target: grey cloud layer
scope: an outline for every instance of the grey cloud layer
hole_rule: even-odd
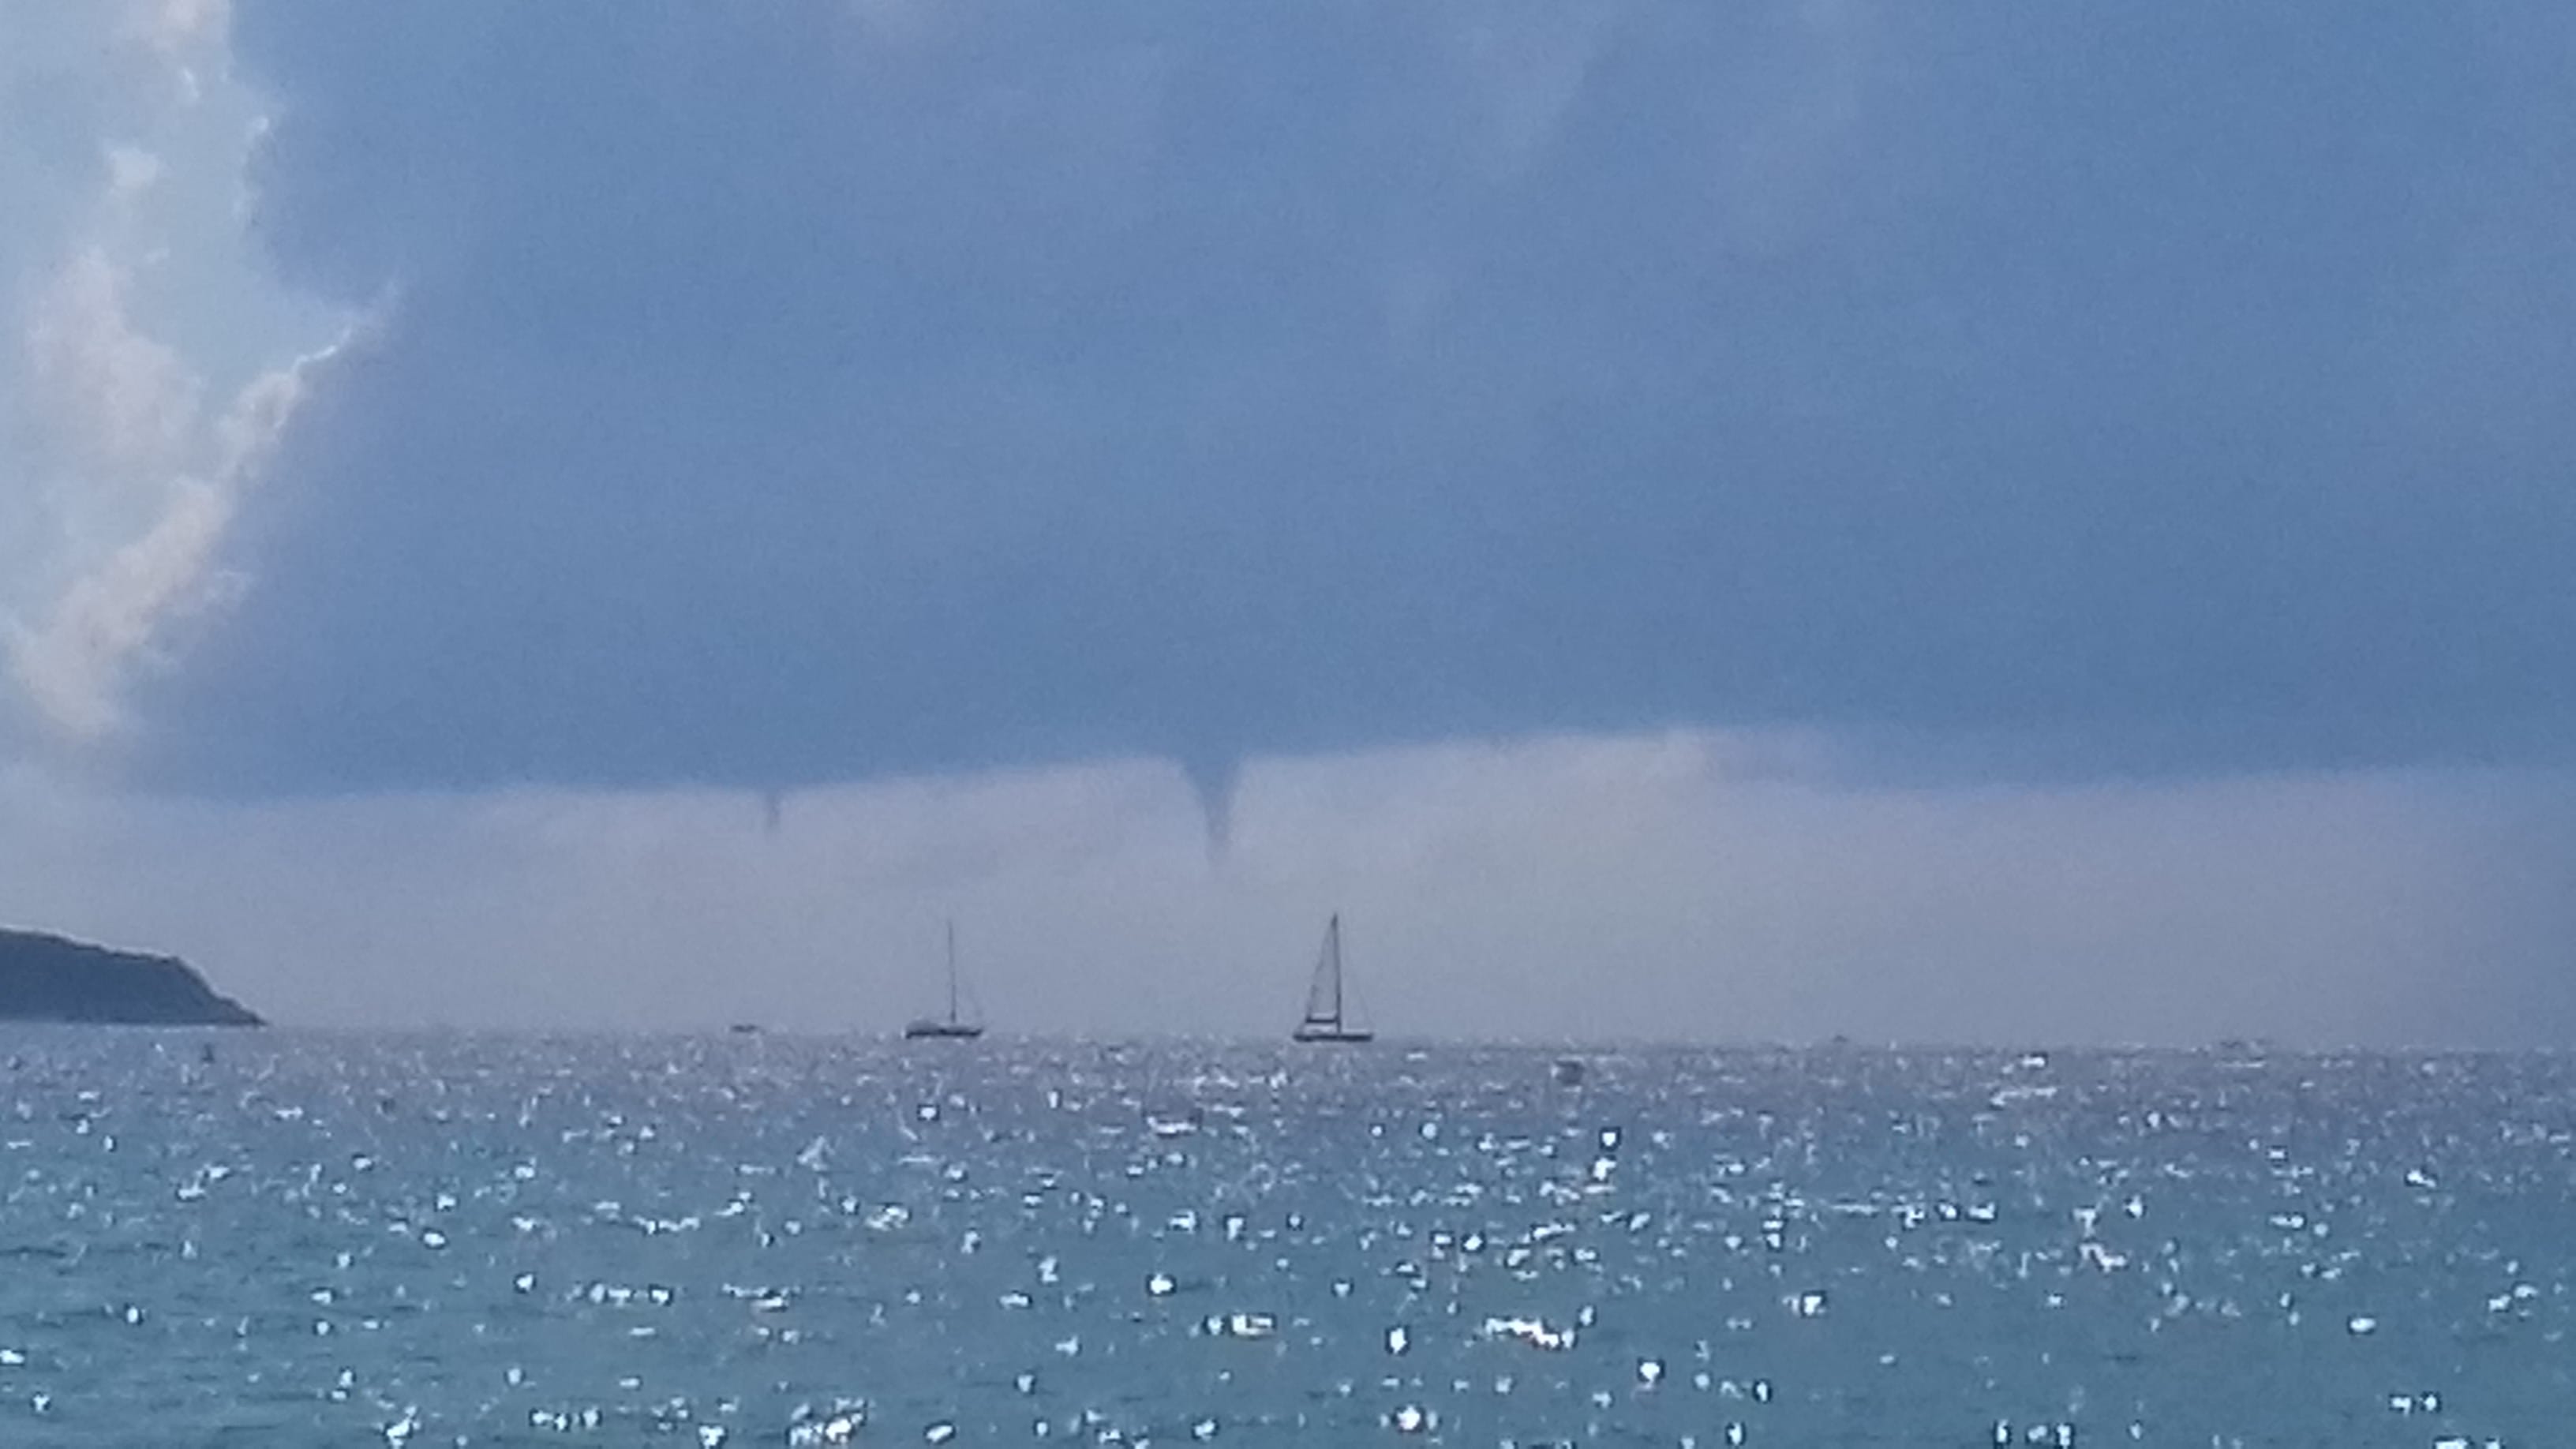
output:
[[[2135,12],[1671,5],[1170,7],[340,7],[241,0],[235,44],[282,110],[258,174],[261,233],[291,284],[385,313],[380,333],[317,381],[242,542],[255,593],[161,694],[166,777],[213,790],[304,790],[513,780],[791,783],[899,769],[1149,751],[1187,759],[1536,728],[1770,720],[2065,740],[2068,759],[2338,760],[2554,747],[2571,708],[2575,285],[2568,24],[2552,10],[2385,8],[2316,29],[2295,10],[2216,4]]]

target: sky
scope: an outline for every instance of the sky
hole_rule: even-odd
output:
[[[181,952],[281,1021],[334,1026],[697,1027],[745,1019],[878,1031],[932,1002],[939,922],[951,916],[998,1030],[1271,1035],[1295,1009],[1325,914],[1343,909],[1361,997],[1388,1033],[1445,1037],[2556,1044],[2576,1042],[2576,502],[2575,20],[2554,5],[2382,5],[2319,27],[2309,7],[1563,3],[1078,8],[835,0],[756,7],[0,1],[0,634],[0,918]]]

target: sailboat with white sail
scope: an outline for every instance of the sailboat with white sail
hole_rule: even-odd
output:
[[[916,1019],[905,1026],[902,1037],[907,1040],[972,1040],[980,1037],[984,1031],[983,1024],[961,1013],[959,977],[954,922],[947,922],[947,1008],[945,1017]]]
[[[1329,920],[1323,945],[1310,985],[1304,1015],[1291,1036],[1299,1043],[1362,1044],[1374,1040],[1374,1032],[1354,1022],[1347,1010],[1339,916],[1336,912]]]

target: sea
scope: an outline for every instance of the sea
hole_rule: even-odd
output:
[[[2576,1057],[2299,1053],[2242,1045],[2214,1051],[1703,1050],[986,1041],[908,1045],[783,1034],[617,1038],[8,1028],[0,1033],[0,1446],[1067,1444],[1610,1446],[2558,1446],[2576,1441]]]

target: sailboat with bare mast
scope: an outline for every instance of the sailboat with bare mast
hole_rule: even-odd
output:
[[[1299,1043],[1338,1044],[1362,1044],[1374,1040],[1374,1032],[1351,1021],[1346,1010],[1340,923],[1337,912],[1329,919],[1324,941],[1310,986],[1304,1015],[1291,1036]]]
[[[956,934],[952,920],[947,923],[946,941],[947,993],[947,1012],[943,1018],[921,1018],[908,1023],[902,1031],[905,1040],[973,1040],[983,1035],[984,1027],[979,1021],[971,1020],[961,1014],[959,979],[956,954]]]

